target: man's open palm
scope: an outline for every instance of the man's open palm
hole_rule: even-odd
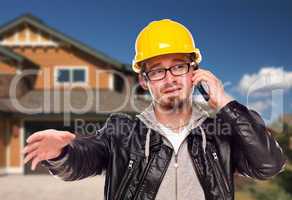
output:
[[[32,160],[32,162],[31,169],[34,170],[39,162],[50,159],[56,158],[61,152],[63,147],[70,143],[75,137],[75,135],[69,132],[65,131],[59,131],[52,129],[36,132],[27,138],[26,142],[28,143],[23,150],[23,154],[27,154],[26,155],[24,159],[24,163],[26,163],[31,160]]]

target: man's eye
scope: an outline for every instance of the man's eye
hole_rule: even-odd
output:
[[[181,64],[182,65],[177,65],[173,67],[175,71],[176,70],[185,68],[185,65]]]
[[[162,69],[156,69],[158,70],[154,70],[150,72],[150,73],[154,75],[155,74],[165,73],[164,72],[164,70]]]

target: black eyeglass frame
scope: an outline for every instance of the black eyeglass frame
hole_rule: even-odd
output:
[[[163,77],[159,79],[151,80],[149,76],[147,75],[151,72],[155,70],[151,70],[147,72],[146,71],[142,72],[142,74],[146,80],[151,81],[158,81],[163,80],[166,76],[167,71],[171,71],[169,72],[174,76],[181,76],[188,73],[190,69],[190,67],[194,66],[194,70],[196,70],[200,67],[199,66],[196,62],[192,61],[192,62],[177,64],[168,68],[162,68],[158,70],[164,70],[164,75]],[[172,69],[175,69],[173,68],[179,66],[177,65],[181,65],[183,64],[188,64],[188,68],[186,72],[182,74],[176,75],[177,74],[173,74]]]

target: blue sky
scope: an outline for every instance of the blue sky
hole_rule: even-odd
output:
[[[262,114],[268,123],[271,118],[271,114],[278,116],[285,112],[292,112],[292,96],[291,92],[292,78],[292,0],[273,1],[269,0],[229,0],[213,1],[209,0],[201,1],[190,0],[148,1],[87,0],[79,1],[64,0],[60,1],[56,0],[45,1],[35,0],[5,0],[1,2],[0,24],[3,24],[25,13],[30,13],[40,18],[52,27],[85,43],[94,48],[99,50],[124,63],[131,63],[134,53],[134,43],[136,36],[141,29],[151,21],[165,18],[169,18],[180,22],[190,29],[195,39],[197,47],[201,50],[203,58],[201,65],[214,73],[222,82],[227,83],[226,91],[235,98],[242,103],[251,106]],[[249,85],[256,85],[258,91],[247,94]]]

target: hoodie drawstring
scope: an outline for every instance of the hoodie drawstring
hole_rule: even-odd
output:
[[[202,147],[205,155],[206,151],[206,135],[202,127],[200,126],[198,127],[200,128],[202,135]]]
[[[149,154],[150,150],[150,136],[151,130],[152,129],[148,128],[146,136],[145,149],[146,164],[147,163],[148,163]]]

